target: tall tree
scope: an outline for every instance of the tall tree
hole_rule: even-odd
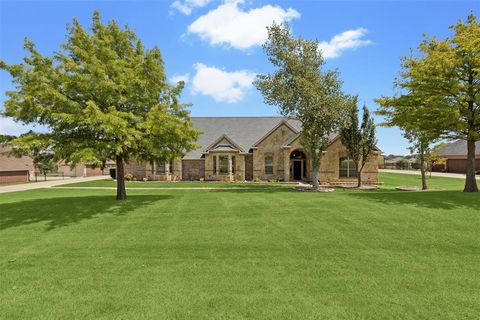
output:
[[[117,200],[126,199],[124,176],[124,162],[130,160],[164,160],[178,156],[195,146],[193,142],[199,133],[192,128],[187,109],[178,98],[185,84],[181,83],[174,87],[168,84],[164,70],[164,65],[159,48],[144,49],[141,41],[128,27],[122,28],[114,21],[102,25],[99,13],[95,11],[90,32],[86,31],[76,19],[67,28],[68,33],[66,42],[52,57],[42,56],[31,41],[25,39],[25,48],[29,53],[22,64],[8,65],[0,60],[0,68],[7,70],[12,76],[17,90],[7,92],[4,114],[24,123],[40,124],[48,127],[50,132],[43,134],[32,134],[29,138],[35,143],[48,141],[48,149],[54,153],[55,157],[73,165],[83,162],[101,165],[108,159],[116,160],[117,176]]]
[[[301,142],[312,162],[313,178],[313,188],[319,188],[319,172],[322,152],[327,148],[329,141],[329,136],[337,130],[343,119],[347,97],[342,91],[342,83],[339,79],[338,72],[329,70],[325,71],[321,69],[324,63],[317,41],[310,41],[300,38],[294,38],[286,24],[282,25],[273,24],[268,30],[268,38],[263,48],[269,60],[276,69],[272,74],[259,74],[254,84],[262,93],[267,104],[277,106],[283,116],[299,120],[302,125]]]
[[[408,95],[413,94],[421,99],[424,105],[416,110],[416,125],[421,132],[438,135],[442,138],[453,139],[463,139],[467,141],[467,162],[466,179],[464,192],[479,192],[475,176],[475,144],[480,138],[480,24],[472,13],[465,22],[461,21],[450,27],[454,32],[453,36],[444,40],[425,37],[419,48],[420,53],[418,57],[411,56],[403,58],[400,78],[395,84],[397,88],[401,90],[400,94],[390,98],[383,98],[378,100],[383,112],[392,114],[406,107],[401,101]]]
[[[363,105],[363,113],[361,126],[359,124],[359,120],[357,101],[358,103],[358,97],[353,97],[350,104],[348,117],[346,123],[341,127],[340,134],[342,143],[346,146],[349,156],[355,162],[357,173],[357,187],[361,187],[362,183],[362,173],[365,166],[376,148],[377,141],[375,134],[375,125],[367,107]]]

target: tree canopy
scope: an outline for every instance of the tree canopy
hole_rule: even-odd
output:
[[[262,93],[266,104],[277,106],[283,116],[299,120],[302,124],[301,141],[307,153],[312,158],[313,182],[314,189],[319,187],[319,171],[322,152],[327,148],[329,141],[329,136],[337,130],[345,117],[345,108],[348,98],[342,91],[342,83],[336,70],[321,70],[325,63],[317,42],[293,37],[287,24],[281,25],[274,24],[268,28],[268,38],[263,47],[268,59],[275,68],[274,73],[258,75],[254,84]]]
[[[380,105],[379,113],[387,116],[387,122],[393,125],[397,125],[405,130],[419,134],[427,140],[433,141],[437,138],[456,139],[463,139],[467,141],[467,176],[464,191],[469,192],[478,192],[475,176],[475,142],[480,139],[480,25],[473,13],[465,21],[461,21],[450,27],[454,33],[452,37],[441,40],[434,38],[426,37],[420,45],[418,56],[411,55],[402,59],[402,71],[399,78],[394,82],[399,93],[392,97],[383,97],[377,100]]]
[[[159,48],[145,49],[140,39],[127,27],[122,28],[113,20],[103,25],[99,13],[95,11],[90,31],[85,30],[76,19],[67,28],[67,40],[53,56],[45,56],[38,52],[33,42],[25,39],[25,48],[29,54],[21,64],[8,65],[0,60],[0,68],[6,70],[12,75],[16,90],[6,92],[5,115],[28,124],[39,124],[48,127],[48,133],[31,133],[27,138],[34,144],[42,143],[59,159],[63,159],[72,165],[82,162],[97,164],[103,163],[108,159],[116,160],[118,182],[117,199],[126,199],[123,177],[123,162],[131,160],[145,161],[164,160],[180,156],[186,151],[194,147],[198,132],[192,128],[187,107],[179,101],[184,85],[182,81],[176,86],[169,85],[165,73],[163,60]],[[12,140],[12,144],[25,143],[26,137]]]

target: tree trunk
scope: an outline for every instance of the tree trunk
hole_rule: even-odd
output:
[[[120,156],[116,156],[116,171],[117,187],[117,191],[116,200],[126,200],[127,198],[125,186],[125,178],[124,165],[123,158]]]
[[[318,189],[320,184],[319,181],[320,158],[320,155],[317,153],[315,151],[313,155],[312,156],[312,186],[314,190]]]
[[[469,139],[468,141],[467,139],[467,158],[466,177],[466,181],[464,189],[464,192],[478,192],[477,181],[476,183],[475,166],[475,142],[477,141],[473,140]]]
[[[360,188],[362,185],[362,183],[361,170],[357,172],[357,188]]]
[[[425,162],[425,158],[424,153],[425,151],[423,147],[421,147],[420,150],[420,165],[422,184],[422,190],[426,190],[428,189],[426,181]]]

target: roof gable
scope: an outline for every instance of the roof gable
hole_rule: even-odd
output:
[[[284,119],[283,120],[279,122],[279,123],[263,136],[256,142],[253,145],[253,147],[256,147],[273,133],[277,130],[282,126],[284,125],[293,132],[293,133],[298,134],[298,131]]]
[[[225,134],[223,134],[204,150],[204,152],[215,151],[213,150],[220,151],[237,150],[243,152],[245,151],[236,143],[229,137]]]

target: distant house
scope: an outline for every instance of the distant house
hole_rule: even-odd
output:
[[[94,176],[105,175],[109,174],[109,169],[115,167],[115,161],[107,161],[105,168],[101,168],[97,167],[87,164],[78,164],[72,167],[71,165],[67,163],[63,160],[62,160],[57,163],[58,169],[58,173],[67,177],[85,177]]]
[[[466,173],[467,157],[467,142],[464,140],[458,140],[449,144],[442,148],[437,152],[445,158],[446,158],[445,171],[455,173]],[[480,170],[480,142],[476,142],[476,170]]]
[[[196,180],[203,179],[208,180],[237,181],[252,180],[311,181],[312,177],[312,167],[311,160],[300,141],[301,125],[299,121],[278,117],[192,117],[193,126],[203,133],[196,143],[201,147],[187,153],[180,159],[175,159],[162,163],[142,163],[128,162],[125,167],[126,173],[131,173],[138,179],[146,178],[154,180]],[[342,183],[356,181],[356,170],[353,161],[348,158],[346,149],[342,144],[338,135],[334,134],[329,137],[330,143],[322,158],[319,172],[321,181],[327,183]],[[362,177],[365,183],[378,183],[378,158],[381,152],[376,150],[364,169]]]
[[[12,149],[8,146],[0,143],[0,183],[23,182],[28,182],[30,176],[34,175],[35,168],[32,158],[24,156],[20,157],[10,156],[9,153]]]

